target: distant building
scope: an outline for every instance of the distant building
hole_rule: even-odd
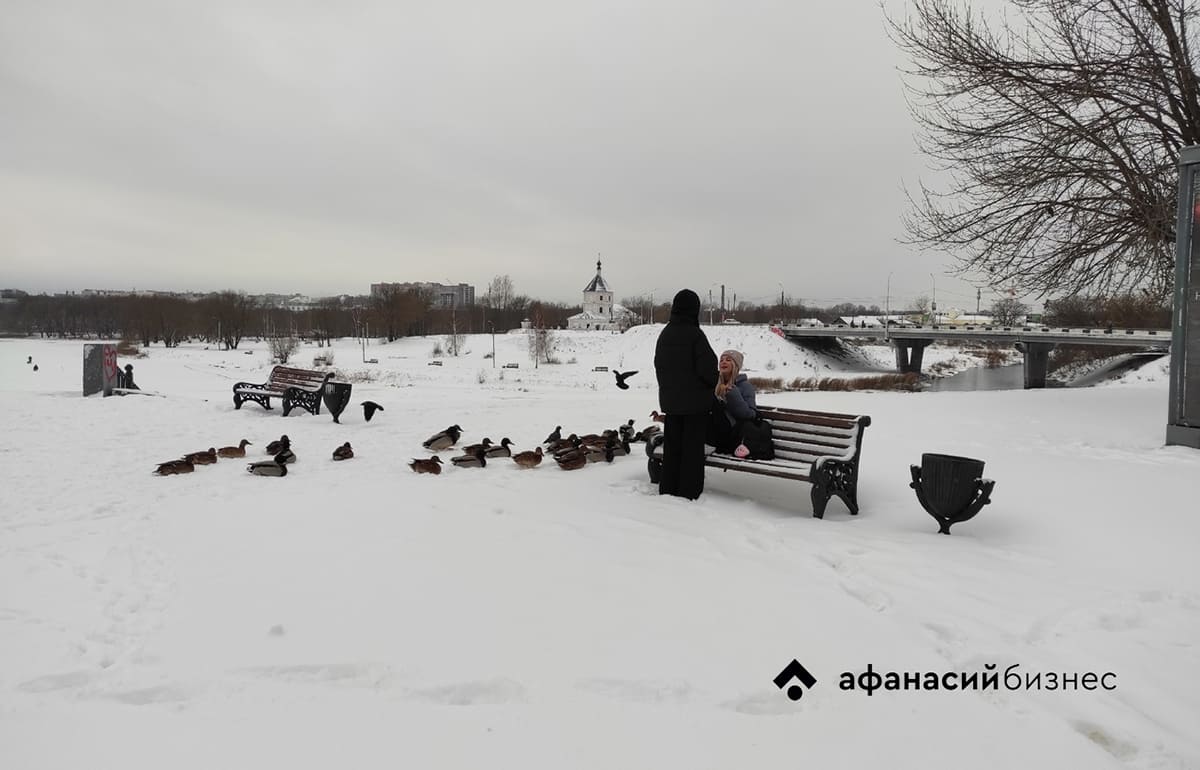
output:
[[[571,316],[567,320],[567,328],[574,330],[594,330],[623,331],[637,321],[637,315],[628,309],[614,302],[613,293],[601,274],[601,260],[596,262],[596,274],[583,291],[583,303],[582,312]]]
[[[430,293],[435,307],[455,307],[470,306],[475,304],[475,290],[473,286],[463,283],[451,285],[429,282],[407,282],[403,283],[379,283],[371,284],[371,297],[375,298],[381,295],[385,290],[404,291],[426,291]]]

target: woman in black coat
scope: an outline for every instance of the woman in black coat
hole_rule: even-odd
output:
[[[683,289],[674,296],[670,319],[657,340],[654,363],[659,387],[659,405],[664,417],[664,436],[662,468],[659,486],[660,493],[695,499],[703,492],[705,455],[704,447],[718,376],[717,357],[699,324],[700,298],[694,291]]]

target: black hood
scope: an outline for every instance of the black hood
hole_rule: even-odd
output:
[[[689,289],[685,289],[678,292],[674,297],[671,309],[672,320],[684,320],[699,325],[699,316],[701,305],[699,296],[693,291]]]

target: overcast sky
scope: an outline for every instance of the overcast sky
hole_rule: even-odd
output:
[[[875,0],[589,0],[262,2],[251,0],[0,0],[0,286],[36,291],[93,288],[299,292],[315,295],[367,292],[372,281],[471,282],[481,295],[493,275],[509,273],[519,294],[577,303],[598,257],[618,298],[654,291],[657,300],[685,286],[767,303],[781,293],[817,305],[849,300],[884,305],[889,272],[893,305],[936,290],[939,307],[975,308],[974,286],[949,276],[950,258],[900,245],[903,189],[924,175],[882,11]]]

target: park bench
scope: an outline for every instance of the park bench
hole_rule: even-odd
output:
[[[707,454],[705,465],[727,471],[743,472],[806,482],[812,484],[811,499],[814,518],[822,518],[828,501],[833,497],[840,498],[853,516],[858,514],[857,488],[863,431],[871,424],[871,418],[867,416],[759,406],[758,411],[761,417],[772,424],[775,458],[771,460],[745,459],[722,453]],[[651,481],[657,482],[661,470],[662,434],[647,444],[648,465]]]
[[[253,401],[270,410],[270,399],[274,398],[283,399],[283,416],[287,416],[293,408],[300,407],[315,415],[320,413],[322,391],[326,383],[333,375],[332,371],[323,372],[276,365],[272,370],[266,383],[258,384],[246,382],[239,382],[233,386],[233,399],[236,409],[239,409],[244,401]]]

